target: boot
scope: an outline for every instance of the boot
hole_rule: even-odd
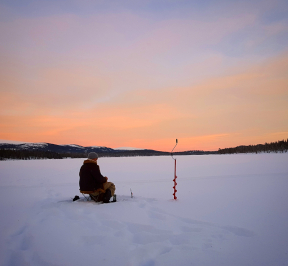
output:
[[[111,196],[111,190],[109,189],[107,189],[104,195],[103,199],[103,203],[109,203]]]

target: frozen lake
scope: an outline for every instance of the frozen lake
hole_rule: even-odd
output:
[[[83,159],[14,161],[0,161],[0,237],[0,266],[33,265],[77,266],[85,264],[130,266],[189,265],[210,266],[288,265],[288,192],[288,153],[280,154],[265,154],[177,156],[177,201],[173,201],[173,188],[174,161],[169,157],[144,157],[102,158],[98,160],[102,174],[107,176],[116,185],[117,203],[105,204],[84,201],[78,187],[78,175]],[[70,199],[79,194],[82,200],[74,202]],[[134,198],[130,198],[130,188],[133,192]]]

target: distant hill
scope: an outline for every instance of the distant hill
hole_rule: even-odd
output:
[[[14,142],[4,143],[3,140],[0,144],[0,160],[15,159],[42,159],[47,158],[51,159],[74,158],[87,158],[88,152],[96,152],[101,157],[122,157],[145,156],[170,156],[171,152],[166,152],[148,149],[144,149],[125,147],[114,149],[108,147],[98,146],[82,146],[75,144],[63,145],[59,145],[48,143],[28,143]],[[243,145],[231,148],[220,149],[217,151],[208,151],[194,150],[179,152],[173,152],[173,156],[182,155],[194,155],[217,154],[251,153],[270,152],[288,152],[288,139],[285,140],[269,143],[245,146]]]
[[[90,147],[85,147],[78,145],[74,144],[66,145],[59,145],[48,143],[23,143],[19,144],[7,143],[0,143],[0,149],[19,150],[29,150],[48,151],[60,153],[77,153],[98,152],[109,152],[113,151],[113,149],[105,147],[92,146]]]
[[[87,158],[88,152],[95,152],[101,157],[113,157],[136,156],[156,156],[171,155],[171,153],[167,152],[153,150],[149,149],[127,148],[120,148],[114,149],[106,147],[98,146],[88,146],[86,147],[74,144],[66,145],[59,145],[48,143],[0,143],[0,160],[11,159],[30,159],[53,158],[58,159],[70,157],[71,158]],[[194,151],[186,151],[182,152],[176,152],[172,155],[194,155],[207,154],[218,153],[216,152]]]

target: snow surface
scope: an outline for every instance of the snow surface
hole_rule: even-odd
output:
[[[48,144],[46,143],[41,142],[37,143],[23,142],[17,141],[1,140],[0,139],[0,143],[3,144],[14,144],[21,145],[22,148],[27,149],[33,147],[37,148],[42,147],[48,146]]]
[[[63,145],[57,145],[60,146],[67,146],[79,148],[83,148],[85,147],[75,144],[63,144],[65,145],[61,144]]]
[[[26,143],[20,146],[25,149],[34,148],[45,147],[49,145],[46,143]]]
[[[100,158],[99,163],[102,173],[116,184],[118,203],[102,204],[84,201],[78,190],[78,172],[82,163],[81,159],[15,161],[0,161],[0,168],[0,225],[0,266],[31,265],[58,266],[62,265],[155,266],[163,265],[236,266],[268,266],[288,265],[288,192],[288,154],[208,155],[177,156],[178,201],[172,200],[173,187],[174,162],[169,156],[151,157]],[[72,202],[71,198],[80,194],[81,200]],[[130,198],[130,187],[135,197]]]

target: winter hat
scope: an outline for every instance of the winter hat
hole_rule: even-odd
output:
[[[98,154],[94,152],[90,152],[88,155],[88,159],[98,159]]]

